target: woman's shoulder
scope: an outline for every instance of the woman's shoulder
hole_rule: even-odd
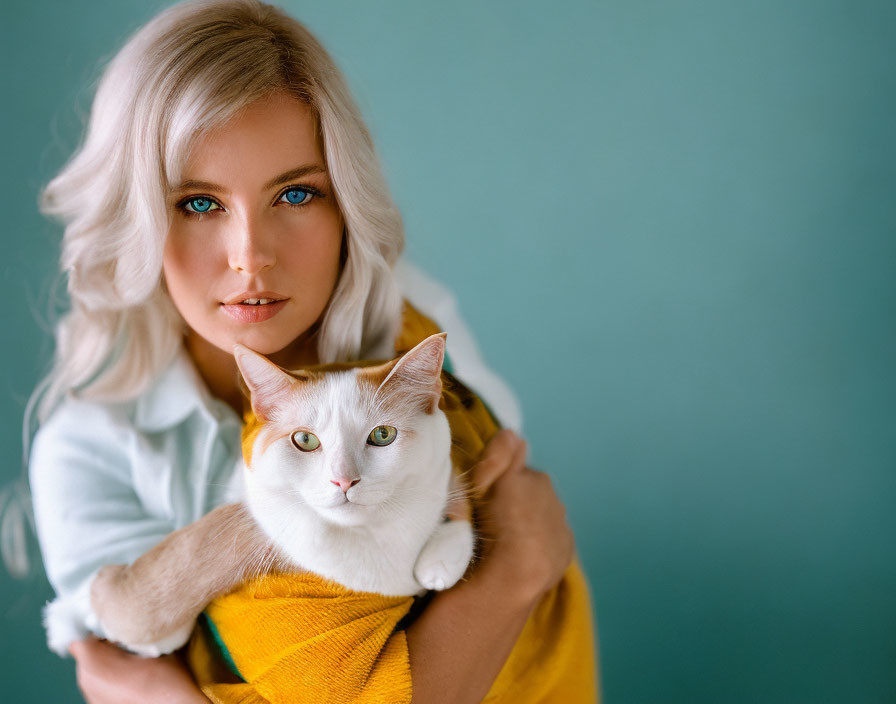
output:
[[[207,408],[214,403],[185,351],[181,350],[164,367],[141,392],[131,398],[123,400],[102,400],[80,397],[74,393],[69,393],[60,400],[38,429],[38,434],[88,436],[94,434],[106,435],[110,429],[158,432],[175,426],[200,407]]]
[[[108,453],[119,454],[131,435],[139,433],[159,433],[174,427],[204,402],[195,370],[184,354],[178,354],[141,393],[127,400],[100,400],[80,397],[72,392],[63,397],[39,426],[31,444],[31,457],[37,455],[49,459],[64,453],[96,453],[100,456]]]
[[[70,393],[61,399],[46,418],[40,424],[34,436],[32,448],[51,442],[56,445],[75,441],[82,442],[94,439],[104,439],[132,423],[136,401],[124,402],[106,402],[79,398]]]
[[[43,483],[56,481],[64,473],[77,473],[79,467],[120,467],[127,440],[128,429],[132,424],[134,402],[126,403],[108,403],[82,399],[69,395],[60,400],[50,414],[39,426],[30,444],[28,462],[32,486],[37,482]]]
[[[433,319],[437,319],[440,312],[443,317],[456,314],[457,304],[456,298],[452,291],[445,285],[416,265],[401,257],[396,263],[393,270],[396,282],[404,298],[408,300],[416,307]]]
[[[413,264],[400,258],[393,270],[400,291],[413,306],[447,333],[446,346],[455,376],[484,400],[498,418],[502,426],[521,433],[523,421],[520,404],[510,387],[485,362],[473,335],[462,316],[456,298],[449,288],[435,279]]]

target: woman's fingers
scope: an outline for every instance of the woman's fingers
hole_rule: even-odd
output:
[[[97,673],[104,669],[103,656],[109,657],[105,647],[109,645],[90,635],[88,638],[70,643],[68,650],[77,662],[76,677],[78,686],[87,704],[106,704],[111,701],[98,679]],[[110,667],[107,663],[104,667]]]
[[[119,648],[106,641],[101,640],[92,635],[82,640],[76,641],[70,644],[69,649],[70,654],[82,665],[88,668],[99,667],[106,665],[113,665],[127,655]]]
[[[144,658],[125,651],[110,643],[91,636],[84,640],[72,643],[68,650],[76,659],[78,684],[88,704],[107,704],[175,702],[207,702],[208,700],[197,687],[185,665],[175,653],[155,658]]]
[[[526,599],[539,597],[561,579],[574,555],[574,539],[567,520],[566,511],[547,473],[525,467],[527,446],[524,440],[511,431],[505,430],[497,434],[485,448],[479,462],[473,467],[471,475],[474,497],[474,514],[480,563],[485,566],[481,569],[498,570],[502,575],[502,580]]]
[[[471,468],[471,482],[474,498],[480,499],[498,478],[507,472],[518,471],[524,467],[527,450],[527,444],[520,436],[508,429],[502,429],[493,437],[484,450],[481,459]]]
[[[117,701],[121,701],[122,693],[116,682],[116,675],[127,670],[128,666],[136,657],[111,643],[91,635],[83,640],[73,642],[69,647],[69,651],[77,662],[76,676],[78,685],[86,701],[90,704],[112,704]]]

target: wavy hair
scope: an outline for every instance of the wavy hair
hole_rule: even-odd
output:
[[[187,0],[162,11],[130,37],[101,73],[82,144],[40,194],[40,212],[64,223],[60,263],[67,280],[70,307],[56,324],[53,366],[28,399],[23,430],[23,456],[27,467],[33,414],[42,423],[66,394],[97,401],[127,401],[142,393],[178,353],[186,325],[167,294],[162,275],[162,254],[170,218],[165,195],[179,181],[191,147],[202,134],[222,125],[254,101],[284,90],[307,104],[312,110],[330,179],[345,225],[342,271],[317,332],[317,350],[321,363],[389,356],[400,324],[402,301],[391,270],[404,245],[402,218],[390,196],[370,134],[343,76],[329,54],[305,26],[279,8],[256,0]],[[26,483],[0,491],[0,551],[9,570],[22,576],[29,571],[24,526],[30,507]]]
[[[179,182],[189,149],[201,134],[223,124],[255,100],[285,90],[310,106],[316,117],[327,168],[346,227],[345,259],[341,275],[323,318],[317,342],[320,362],[355,360],[367,356],[388,356],[400,321],[401,299],[391,271],[404,243],[402,219],[389,194],[369,132],[341,74],[330,55],[306,27],[280,9],[256,0],[192,0],[169,7],[137,31],[107,65],[96,90],[84,143],[40,195],[41,212],[65,222],[60,268],[68,274],[69,312],[57,323],[55,358],[37,414],[42,422],[66,392],[88,399],[116,401],[131,399],[145,389],[178,351],[185,324],[167,295],[161,274],[163,246],[170,215],[164,204],[169,187]]]

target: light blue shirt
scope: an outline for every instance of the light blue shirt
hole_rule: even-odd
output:
[[[237,494],[242,464],[240,444],[241,420],[228,405],[212,397],[187,354],[183,349],[149,389],[135,399],[124,403],[104,403],[65,398],[37,432],[32,443],[29,470],[37,532],[46,571],[57,596],[43,611],[50,649],[65,656],[69,643],[94,632],[103,637],[89,603],[89,584],[103,565],[130,563],[173,531],[195,521],[215,507],[232,501]],[[447,332],[447,350],[456,376],[483,398],[504,426],[521,432],[521,418],[517,401],[503,382],[484,364],[470,334],[459,315],[454,298],[447,290],[406,262],[396,266],[396,275],[403,295]]]

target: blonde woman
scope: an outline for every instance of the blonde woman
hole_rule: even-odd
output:
[[[60,264],[68,276],[71,309],[57,327],[55,365],[40,389],[39,428],[33,443],[29,468],[37,528],[46,570],[58,596],[45,611],[50,647],[76,657],[79,686],[89,702],[207,701],[177,656],[143,660],[94,636],[88,594],[93,575],[105,564],[131,562],[170,533],[225,502],[238,463],[241,401],[232,349],[237,341],[263,353],[284,367],[391,356],[404,296],[448,331],[448,353],[457,375],[486,400],[506,427],[520,429],[519,415],[512,395],[482,363],[448,292],[399,258],[403,243],[402,222],[385,185],[370,137],[338,69],[317,40],[299,23],[276,8],[253,0],[200,0],[169,7],[140,29],[110,62],[97,89],[84,144],[43,193],[43,210],[66,224]],[[470,580],[435,596],[407,630],[415,702],[477,702],[487,693],[539,596],[558,581],[572,558],[572,539],[563,508],[544,474],[524,468],[525,442],[508,430],[488,445],[482,462],[508,468],[486,498],[487,553]]]

